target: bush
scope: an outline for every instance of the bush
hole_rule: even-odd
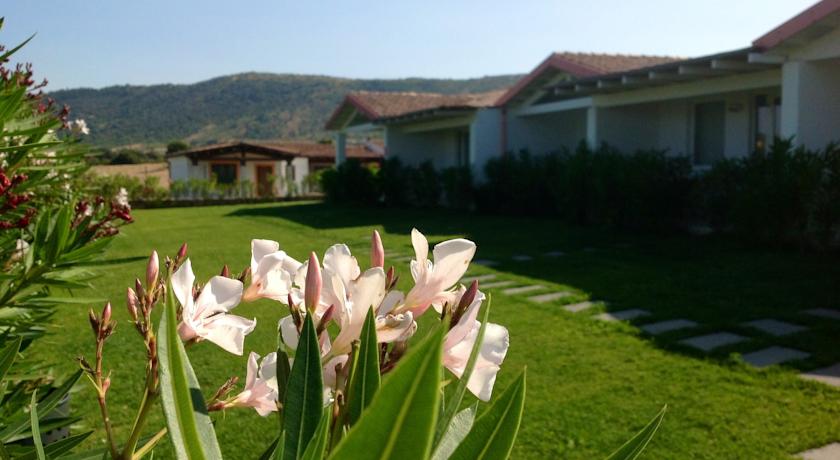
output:
[[[356,160],[347,160],[338,167],[324,170],[321,176],[321,185],[328,200],[334,202],[370,204],[378,201],[381,195],[381,190],[377,183],[376,177],[373,171]]]
[[[172,181],[169,193],[172,200],[218,200],[251,198],[255,197],[255,187],[253,182],[246,180],[237,182],[230,184],[221,184],[213,180],[192,178],[194,179]]]
[[[122,188],[128,192],[129,199],[133,201],[155,201],[167,199],[169,196],[169,192],[159,184],[159,177],[150,176],[143,179],[123,174],[112,175],[108,176],[98,175],[90,173],[84,176],[81,180],[79,186],[88,190],[90,194],[107,197],[116,196]]]

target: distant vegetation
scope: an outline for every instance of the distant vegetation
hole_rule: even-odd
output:
[[[314,139],[324,136],[323,127],[326,120],[347,92],[357,90],[382,91],[407,91],[453,93],[488,91],[510,86],[518,79],[518,75],[496,76],[462,80],[436,79],[367,80],[301,75],[247,73],[223,77],[188,85],[117,86],[100,89],[74,89],[57,91],[51,94],[58,102],[71,106],[73,117],[85,119],[92,130],[86,141],[95,145],[107,147],[131,144],[147,144],[164,145],[174,139],[183,139],[194,146],[231,139],[277,139],[281,138]]]

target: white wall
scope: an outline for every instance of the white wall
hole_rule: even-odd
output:
[[[489,159],[498,157],[503,153],[501,128],[502,118],[501,110],[497,108],[478,109],[475,119],[470,126],[470,164],[472,168],[473,177],[477,181],[482,181],[484,177],[484,167]]]
[[[457,165],[457,143],[458,139],[457,130],[452,128],[418,132],[408,132],[410,125],[405,126],[389,126],[386,130],[387,157],[392,158],[397,157],[404,165],[416,166],[426,161],[432,161],[438,169],[452,167]]]
[[[535,155],[539,155],[557,151],[564,147],[574,150],[581,141],[586,140],[586,109],[577,109],[568,111],[526,116],[519,116],[512,114],[508,114],[507,121],[507,152],[516,152],[526,150]]]

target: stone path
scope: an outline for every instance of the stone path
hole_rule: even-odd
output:
[[[528,255],[514,255],[511,259],[517,262],[523,262],[532,261],[533,259],[534,258]]]
[[[772,346],[767,348],[742,355],[744,361],[756,367],[765,367],[786,362],[804,359],[811,355],[805,352],[789,348],[777,346]]]
[[[563,306],[564,311],[565,310],[573,313],[577,313],[588,309],[594,306],[594,303],[590,301],[586,301],[578,303]]]
[[[594,318],[599,320],[606,321],[622,321],[631,320],[636,318],[650,315],[650,311],[639,309],[631,309],[627,310],[612,312],[607,312],[594,316]]]
[[[747,338],[736,334],[725,332],[719,332],[685,339],[678,342],[694,348],[707,352],[723,346],[730,345],[747,340]]]
[[[805,310],[804,313],[815,316],[832,319],[840,320],[840,310],[820,308]]]
[[[828,367],[827,367],[800,374],[800,377],[809,380],[817,381],[836,387],[840,388],[840,362],[833,365]]]
[[[478,260],[473,260],[472,262],[478,265],[489,266],[494,266],[498,265],[498,262],[493,260],[485,259],[476,259]]]
[[[488,289],[504,287],[510,286],[516,284],[514,281],[505,280],[503,281],[498,281],[487,283],[481,285],[481,288]]]
[[[556,300],[574,295],[570,292],[560,291],[561,292],[556,292],[538,295],[530,297],[528,299],[535,302],[542,303],[550,302]]]
[[[545,287],[541,285],[530,285],[526,286],[523,286],[505,289],[501,293],[508,295],[512,295],[526,293],[545,289]]]
[[[783,336],[797,333],[808,329],[804,326],[790,323],[773,319],[760,319],[744,323],[744,325],[757,329],[774,336]]]
[[[840,459],[840,443],[835,442],[822,447],[810,450],[796,454],[796,457],[806,460],[836,460]]]
[[[668,320],[642,325],[641,329],[650,334],[657,335],[676,330],[696,327],[699,323],[685,319],[676,319],[672,320]]]
[[[543,254],[543,255],[547,257],[553,257],[555,258],[565,256],[565,253],[562,251],[550,251]]]

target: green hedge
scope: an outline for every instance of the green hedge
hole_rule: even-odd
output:
[[[492,159],[485,166],[485,181],[476,186],[468,168],[450,168],[437,171],[429,161],[416,167],[403,165],[398,159],[387,159],[378,171],[349,160],[339,168],[323,171],[322,187],[329,201],[429,208],[440,206],[516,215],[557,216],[572,224],[604,226],[653,232],[674,231],[698,224],[708,225],[717,230],[736,233],[750,241],[820,247],[835,246],[838,242],[838,222],[840,218],[840,148],[835,144],[817,152],[794,146],[790,141],[777,140],[767,153],[758,152],[744,158],[721,161],[706,171],[695,171],[689,158],[669,156],[663,151],[640,151],[627,155],[605,144],[594,152],[583,144],[573,151],[565,150],[545,155],[511,154]]]

